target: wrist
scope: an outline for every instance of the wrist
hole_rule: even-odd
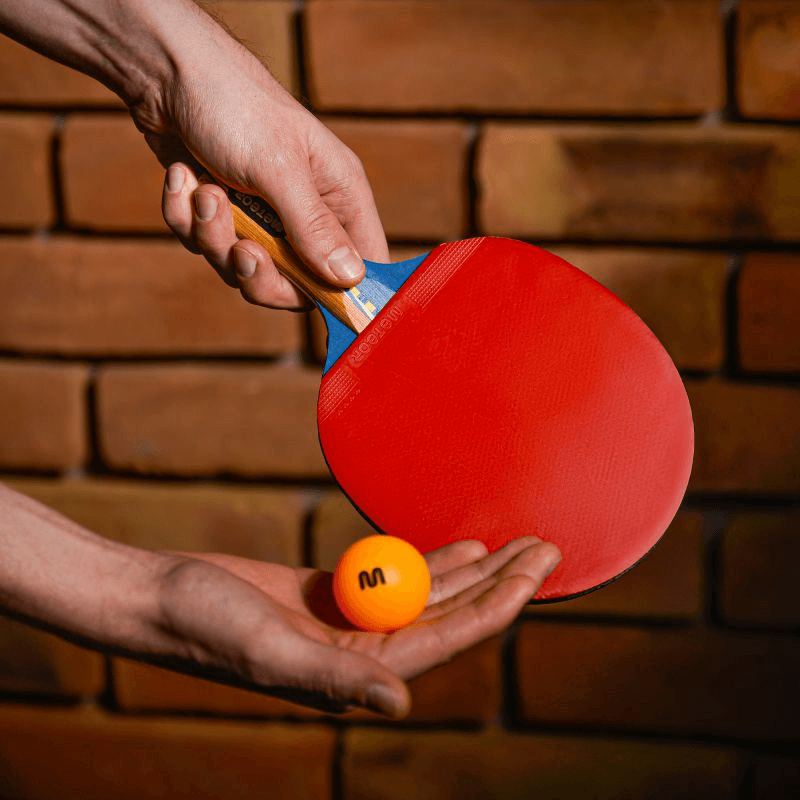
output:
[[[127,45],[118,57],[122,63],[117,67],[113,62],[110,71],[115,77],[115,84],[111,86],[127,106],[139,128],[146,132],[162,132],[168,125],[173,112],[171,108],[175,88],[183,81],[200,54],[209,52],[215,36],[226,35],[212,18],[192,0],[172,0],[153,3],[149,0],[134,0],[125,4],[124,14],[131,18],[125,23],[135,28],[135,33],[119,34],[119,38]],[[118,41],[112,41],[112,48],[118,47]]]
[[[217,24],[191,0],[124,0],[49,0],[45,3],[26,0],[5,0],[0,5],[0,31],[45,55],[97,79],[117,94],[130,109],[139,109],[155,121],[163,118],[163,99],[168,85],[175,81],[181,60],[189,52],[202,49]]]
[[[162,586],[165,578],[181,559],[166,552],[142,550],[124,545],[112,558],[107,559],[103,571],[102,584],[97,588],[101,599],[100,614],[91,619],[87,619],[89,640],[104,649],[133,656],[160,655],[165,651],[165,638],[163,634],[163,615],[161,605]]]

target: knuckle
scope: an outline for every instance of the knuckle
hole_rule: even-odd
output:
[[[363,163],[357,154],[349,148],[346,147],[344,153],[345,163],[350,174],[353,179],[359,181],[367,181],[367,175]]]
[[[305,240],[314,244],[314,249],[322,253],[328,253],[338,245],[342,237],[340,231],[340,223],[334,214],[325,204],[321,202],[307,211],[304,223]]]
[[[442,576],[436,576],[431,579],[431,585],[429,593],[428,603],[425,605],[432,605],[438,602],[443,595],[443,591],[445,584],[445,582]]]

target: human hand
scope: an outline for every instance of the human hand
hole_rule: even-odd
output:
[[[178,660],[168,665],[336,714],[360,706],[397,718],[407,715],[411,701],[406,682],[509,626],[561,558],[555,546],[526,536],[487,556],[486,546],[477,541],[457,542],[425,555],[433,579],[427,607],[415,622],[391,634],[356,631],[339,613],[332,594],[332,573],[313,569],[288,567],[221,554],[178,554],[176,563],[161,582],[159,629],[168,632]]]
[[[0,31],[55,59],[95,77],[118,94],[168,172],[163,197],[164,219],[189,249],[203,253],[228,284],[239,287],[249,301],[279,307],[297,307],[306,304],[292,285],[278,274],[265,250],[253,241],[237,242],[229,208],[220,189],[210,186],[198,190],[195,168],[200,165],[225,184],[265,198],[280,215],[292,246],[314,271],[333,285],[352,286],[364,275],[363,258],[388,262],[387,245],[364,171],[357,157],[280,86],[263,65],[192,0],[161,0],[157,3],[110,0],[53,0],[47,3],[7,0],[0,4]]]
[[[388,262],[388,248],[366,176],[358,158],[309,112],[293,99],[250,52],[219,29],[197,55],[184,56],[178,77],[166,85],[160,100],[132,107],[132,117],[167,170],[161,204],[166,222],[188,249],[203,254],[229,286],[239,287],[245,298],[254,303],[283,308],[306,307],[309,302],[276,269],[265,248],[253,241],[236,239],[232,214],[224,191],[215,185],[198,186],[196,164],[200,164],[225,185],[265,198],[279,214],[295,251],[325,280],[337,286],[353,286],[364,275],[363,258]]]

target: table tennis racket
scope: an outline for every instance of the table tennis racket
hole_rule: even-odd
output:
[[[353,289],[338,291],[314,276],[289,246],[276,213],[261,199],[227,188],[238,236],[260,242],[270,253],[278,269],[318,303],[328,327],[328,350],[318,398],[318,431],[323,453],[334,478],[357,509],[378,530],[407,540],[424,553],[458,540],[481,539],[491,553],[516,538],[532,534],[559,546],[563,560],[535,595],[536,602],[567,599],[597,588],[626,572],[656,544],[678,509],[688,481],[693,455],[693,419],[681,378],[662,345],[630,308],[595,280],[555,255],[528,244],[504,238],[484,237],[444,244],[417,258],[389,265],[366,262],[366,277]]]

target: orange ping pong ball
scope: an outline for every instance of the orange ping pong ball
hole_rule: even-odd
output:
[[[333,579],[334,597],[342,613],[354,625],[364,630],[376,632],[390,632],[413,622],[424,609],[430,593],[431,579],[425,558],[414,546],[399,538],[385,535],[372,535],[357,541],[347,549],[338,562]]]

